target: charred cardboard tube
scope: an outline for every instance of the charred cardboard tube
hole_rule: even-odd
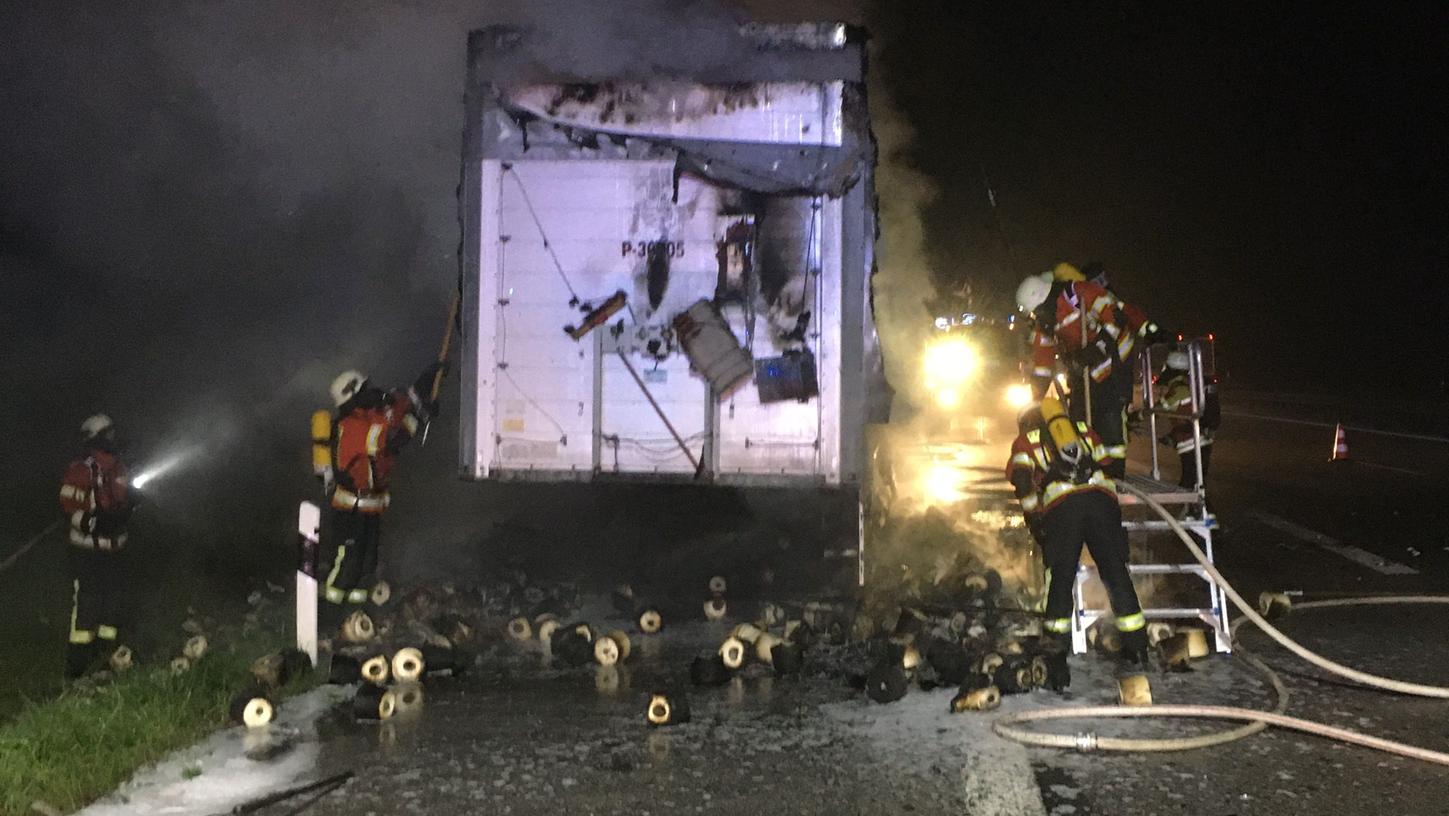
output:
[[[628,660],[632,652],[632,644],[628,635],[625,631],[618,629],[609,631],[606,636],[615,642],[619,651],[619,661],[622,662]]]
[[[771,663],[777,675],[786,676],[799,674],[803,667],[803,648],[798,644],[787,642],[781,642],[774,646],[771,653]]]
[[[202,659],[208,651],[209,643],[205,635],[198,634],[188,638],[183,647],[182,654],[189,661],[194,663]]]
[[[754,644],[761,634],[761,629],[750,623],[740,623],[732,631],[731,636],[743,642],[750,644]]]
[[[358,720],[387,720],[395,713],[396,697],[388,688],[372,683],[362,683],[355,693],[351,703],[352,714]]]
[[[275,708],[273,704],[260,689],[251,689],[243,692],[232,699],[229,710],[232,721],[250,728],[256,728],[270,723],[275,715]]]
[[[385,654],[376,654],[363,660],[360,667],[360,674],[362,679],[367,682],[377,684],[384,684],[388,681],[390,673],[390,664],[388,658]]]
[[[125,645],[118,645],[110,654],[107,661],[111,671],[120,674],[130,670],[134,664],[134,656],[131,649]]]
[[[689,722],[691,717],[689,704],[687,696],[682,692],[659,692],[651,694],[649,702],[646,708],[646,720],[652,727],[661,727]]]
[[[281,653],[273,653],[258,658],[251,664],[250,671],[253,678],[261,685],[268,688],[276,688],[284,684],[284,662]]]
[[[192,664],[190,660],[183,655],[172,659],[169,665],[169,671],[174,676],[178,676],[185,673],[190,670]]]
[[[988,685],[983,687],[970,689],[964,689],[951,700],[950,709],[952,713],[960,713],[970,711],[989,711],[999,707],[1001,699],[1000,691],[994,685]]]
[[[611,637],[607,635],[603,635],[594,640],[592,646],[593,657],[596,663],[604,667],[614,667],[621,659],[621,650],[618,643]]]
[[[567,665],[576,666],[586,665],[594,661],[594,643],[578,626],[560,626],[553,634],[551,640],[551,650],[553,657]]]
[[[715,595],[723,595],[727,592],[728,584],[724,576],[720,575],[715,575],[710,578],[708,582],[708,590]]]
[[[1208,657],[1211,653],[1206,631],[1199,628],[1188,628],[1183,632],[1187,637],[1188,658],[1195,659]]]
[[[704,616],[707,620],[716,621],[723,619],[727,612],[727,603],[723,597],[714,597],[705,601],[703,605]]]
[[[782,642],[780,638],[768,632],[761,632],[753,644],[756,659],[760,662],[772,665],[772,652],[774,648]]]
[[[421,650],[415,647],[404,647],[394,654],[391,661],[392,674],[399,683],[408,683],[417,681],[425,673],[425,663]]]
[[[398,683],[391,689],[394,700],[394,717],[403,718],[418,715],[422,710],[425,698],[423,686],[419,682],[412,681]]]
[[[554,634],[558,629],[560,625],[556,617],[547,613],[538,617],[535,622],[538,639],[542,642],[551,644],[552,638]]]
[[[866,675],[866,694],[872,700],[879,703],[890,703],[904,698],[908,688],[908,679],[900,661],[895,659],[887,659],[876,664]]]
[[[690,675],[691,683],[696,686],[713,687],[725,685],[734,674],[719,654],[705,656],[696,656],[692,661],[690,667]]]
[[[365,643],[374,639],[376,635],[376,628],[370,616],[361,610],[355,610],[343,622],[340,633],[343,640],[350,643]]]
[[[462,673],[464,666],[464,660],[456,649],[425,643],[420,648],[425,674],[430,676],[443,675],[457,675]]]
[[[1131,675],[1119,679],[1119,697],[1121,705],[1128,706],[1149,706],[1153,703],[1150,684],[1146,675]]]
[[[745,661],[746,647],[743,641],[736,637],[732,636],[725,639],[721,645],[718,653],[725,666],[732,670],[737,670],[742,667]]]
[[[343,685],[358,682],[361,678],[361,661],[353,656],[333,652],[329,667],[328,684]]]
[[[369,599],[374,606],[381,607],[387,604],[392,596],[391,587],[386,581],[378,580],[373,586],[369,593]]]
[[[637,620],[637,624],[640,631],[647,634],[653,634],[661,631],[663,624],[663,619],[662,615],[658,609],[651,607],[646,607],[640,611]]]
[[[532,627],[527,617],[519,616],[510,620],[507,626],[507,633],[510,638],[516,641],[526,641],[532,637]]]

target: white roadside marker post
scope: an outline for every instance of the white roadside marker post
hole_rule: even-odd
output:
[[[313,666],[317,666],[317,570],[320,546],[320,507],[304,500],[299,506],[298,529],[299,556],[296,577],[296,645],[298,650],[307,654]]]

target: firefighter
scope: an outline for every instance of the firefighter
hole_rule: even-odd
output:
[[[1072,624],[1074,583],[1083,544],[1089,549],[1106,590],[1122,639],[1123,671],[1139,675],[1146,667],[1148,645],[1143,614],[1128,569],[1129,549],[1113,480],[1103,471],[1112,458],[1098,435],[1083,423],[1071,421],[1057,399],[1047,398],[1022,423],[1023,430],[1013,444],[1006,472],[1034,535],[1038,537],[1046,566],[1048,587],[1043,639],[1053,649],[1067,649]]]
[[[438,412],[433,385],[443,366],[435,362],[406,390],[386,391],[373,385],[365,375],[353,369],[337,376],[329,388],[337,413],[317,412],[312,419],[313,464],[331,509],[326,552],[320,568],[326,571],[323,597],[338,614],[345,604],[360,605],[366,602],[377,575],[380,521],[390,502],[389,488],[397,454]]]
[[[1157,377],[1158,409],[1183,414],[1191,413],[1192,399],[1188,353],[1182,349],[1168,353],[1164,368]],[[1200,486],[1197,479],[1197,447],[1190,418],[1179,418],[1158,441],[1175,448],[1178,453],[1181,467],[1179,486],[1196,491]],[[1203,388],[1204,392],[1199,427],[1201,470],[1204,484],[1208,474],[1213,440],[1220,423],[1221,414],[1218,398],[1218,385],[1215,378],[1204,377]]]
[[[81,427],[82,453],[67,466],[60,490],[60,505],[69,522],[68,572],[71,579],[72,603],[65,671],[68,680],[84,676],[99,657],[108,657],[126,649],[117,642],[123,613],[121,608],[128,523],[141,494],[130,486],[127,471],[117,451],[115,426],[109,417],[100,413],[85,420]]]
[[[1019,287],[1016,296],[1018,306],[1032,317],[1035,323],[1031,339],[1033,389],[1036,399],[1044,397],[1053,380],[1059,356],[1070,371],[1069,403],[1074,420],[1087,421],[1099,435],[1110,457],[1108,475],[1118,478],[1125,476],[1126,444],[1126,408],[1130,400],[1130,389],[1123,389],[1114,375],[1126,370],[1130,381],[1130,362],[1123,362],[1120,345],[1126,330],[1113,297],[1099,285],[1063,273],[1059,269],[1027,277]]]

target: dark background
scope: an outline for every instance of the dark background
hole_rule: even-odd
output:
[[[309,493],[305,423],[335,372],[358,365],[383,382],[406,383],[433,353],[456,272],[455,206],[465,31],[493,21],[532,23],[556,29],[560,49],[625,63],[644,52],[665,69],[698,59],[695,34],[735,13],[721,3],[377,2],[291,2],[6,4],[0,11],[0,382],[4,382],[0,522],[6,553],[54,517],[55,485],[82,418],[103,409],[123,423],[136,462],[196,449],[186,467],[155,486],[153,522],[174,531],[181,553],[230,578],[283,562],[296,501]],[[892,219],[924,219],[923,255],[897,254],[948,288],[969,280],[983,307],[1009,308],[1016,281],[1061,259],[1107,262],[1124,294],[1176,330],[1216,333],[1229,386],[1325,392],[1334,397],[1435,404],[1444,398],[1445,214],[1443,6],[1431,2],[1323,10],[1301,4],[1138,3],[750,3],[772,19],[840,17],[867,22],[875,35],[874,92],[916,131],[910,143],[893,134],[882,155],[914,166],[921,208],[886,206]],[[446,428],[405,470],[400,498],[423,528],[394,515],[396,536],[424,548],[465,541],[500,511],[486,488],[454,481],[453,436]],[[999,207],[994,220],[982,176],[989,176]]]

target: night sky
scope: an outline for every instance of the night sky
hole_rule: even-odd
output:
[[[599,59],[625,60],[647,48],[662,65],[690,53],[680,27],[723,13],[721,3],[443,2],[268,2],[4,4],[0,11],[0,274],[3,278],[3,422],[13,440],[4,481],[15,530],[50,516],[53,482],[83,416],[104,408],[122,418],[143,451],[204,430],[229,452],[211,464],[240,469],[293,501],[306,486],[304,420],[338,369],[359,364],[386,381],[405,382],[432,354],[456,271],[455,190],[466,30],[497,20],[560,26],[571,48],[597,43]],[[1173,329],[1216,332],[1229,384],[1346,393],[1387,385],[1416,399],[1442,398],[1446,248],[1443,5],[1398,4],[1324,16],[1312,5],[896,2],[750,3],[775,19],[834,15],[870,23],[878,50],[875,75],[917,135],[903,153],[939,193],[924,211],[926,263],[940,282],[970,281],[980,298],[1006,308],[1018,279],[1062,259],[1106,262],[1123,292]],[[982,170],[995,188],[1003,230],[993,225]],[[223,484],[214,489],[228,502],[254,495]],[[269,515],[280,500],[248,511]]]
[[[1446,368],[1445,344],[1433,335],[1444,318],[1446,249],[1445,59],[1449,12],[1442,3],[1361,4],[1357,7],[1270,3],[988,3],[916,2],[895,4],[875,21],[887,80],[918,131],[914,160],[941,184],[939,201],[926,215],[939,276],[963,276],[1007,296],[1011,281],[1060,259],[1102,261],[1115,271],[1120,291],[1176,330],[1217,333],[1226,373],[1246,385],[1351,392],[1362,382],[1420,398],[1439,395]],[[1010,254],[992,220],[982,181],[983,164],[995,190]]]

